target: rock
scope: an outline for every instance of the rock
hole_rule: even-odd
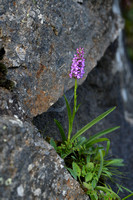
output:
[[[131,108],[132,98],[132,76],[129,67],[124,68],[123,61],[127,67],[127,61],[121,51],[121,38],[117,40],[106,50],[109,45],[118,37],[123,26],[123,22],[118,7],[115,2],[112,10],[112,0],[103,1],[103,0],[96,1],[90,0],[91,1],[82,0],[64,1],[54,0],[42,2],[41,0],[21,0],[17,1],[11,0],[0,0],[0,196],[2,200],[27,199],[27,200],[34,199],[38,200],[42,199],[57,200],[88,199],[79,185],[70,175],[64,167],[64,162],[50,145],[44,141],[39,132],[40,131],[44,137],[47,135],[59,139],[58,131],[53,122],[54,117],[62,122],[65,130],[67,133],[67,119],[64,99],[57,100],[65,93],[72,107],[73,89],[74,82],[68,76],[70,69],[72,59],[77,47],[84,47],[85,51],[86,65],[86,76],[79,82],[78,95],[78,100],[81,104],[74,128],[74,131],[76,131],[95,117],[112,106],[118,105],[118,109],[113,114],[91,130],[87,132],[89,135],[107,127],[121,124],[122,128],[119,134],[111,135],[113,142],[113,153],[125,159],[131,173],[133,168],[132,163],[132,153],[133,151],[129,152],[132,140],[131,134],[133,121]],[[33,116],[38,116],[33,119],[36,129],[31,123]],[[130,190],[133,183],[127,181]],[[127,134],[125,139],[125,129]]]
[[[17,97],[19,105],[25,113],[25,118],[31,118],[48,110],[64,93],[74,85],[73,81],[68,77],[73,56],[75,53],[77,47],[84,47],[85,51],[86,65],[86,76],[78,83],[80,84],[84,81],[88,73],[95,67],[97,62],[103,55],[110,42],[114,40],[119,34],[119,32],[123,26],[122,18],[116,15],[112,10],[112,0],[106,0],[106,2],[102,0],[96,2],[92,0],[90,1],[67,1],[65,0],[59,1],[54,0],[42,2],[41,0],[31,0],[27,1],[25,0],[13,1],[1,0],[0,15],[0,35],[1,37],[0,42],[1,62],[6,66],[8,70],[6,78],[11,81],[10,84],[13,83],[15,87],[11,93]],[[2,85],[2,87],[6,87],[6,79],[4,78]],[[15,111],[12,113],[16,115]]]
[[[50,200],[63,199],[70,200],[74,199],[79,200],[81,199],[86,200],[90,199],[84,193],[77,182],[71,177],[64,167],[64,163],[62,159],[57,155],[54,149],[39,136],[39,134],[34,126],[28,123],[24,123],[16,118],[6,116],[0,117],[0,194],[1,200],[5,200],[7,199],[14,200],[25,199],[30,200],[34,199],[38,200],[43,199]]]

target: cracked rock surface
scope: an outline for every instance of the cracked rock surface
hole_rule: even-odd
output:
[[[27,117],[33,117],[46,111],[52,105],[69,89],[74,85],[73,81],[68,77],[72,59],[77,47],[84,47],[85,51],[86,65],[86,75],[95,67],[97,62],[103,55],[106,49],[113,40],[119,35],[119,31],[123,26],[122,20],[120,16],[116,16],[112,10],[112,0],[101,0],[97,1],[89,0],[80,1],[64,0],[61,1],[57,0],[44,1],[40,0],[21,0],[17,1],[11,0],[0,0],[0,49],[4,48],[5,54],[2,61],[8,69],[7,78],[14,83],[15,87],[13,93],[18,96],[18,100],[21,107]],[[79,82],[79,84],[84,81],[86,77]]]
[[[16,118],[6,116],[0,117],[0,200],[17,200],[21,199],[25,200],[42,200],[40,199],[49,200],[82,200],[88,200],[89,198],[84,193],[80,186],[69,174],[64,167],[64,163],[62,159],[57,155],[54,149],[39,136],[36,128],[32,125],[28,123],[24,123]]]

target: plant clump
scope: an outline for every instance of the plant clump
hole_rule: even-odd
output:
[[[77,79],[82,78],[84,73],[85,62],[84,55],[84,51],[82,48],[77,49],[77,55],[74,56],[71,68],[70,77],[75,79],[74,96],[74,106],[72,111],[66,97],[64,96],[66,104],[68,116],[68,131],[67,138],[62,126],[58,120],[54,120],[60,132],[62,140],[61,142],[56,141],[52,138],[50,139],[50,143],[55,149],[60,156],[64,159],[67,169],[73,177],[75,179],[79,182],[84,190],[91,200],[119,200],[121,199],[118,194],[119,191],[123,192],[123,189],[127,190],[130,194],[126,197],[121,200],[124,200],[133,195],[132,191],[115,182],[118,188],[118,193],[114,192],[111,187],[108,183],[108,180],[113,181],[114,176],[118,177],[122,175],[118,168],[123,166],[123,159],[115,159],[109,157],[110,141],[105,135],[120,128],[119,126],[113,127],[99,132],[91,136],[87,139],[83,134],[90,128],[107,116],[113,111],[114,111],[116,107],[111,108],[100,115],[94,119],[82,128],[76,132],[74,136],[71,136],[72,132],[74,119],[80,105],[77,105]],[[106,142],[106,146],[101,144]]]

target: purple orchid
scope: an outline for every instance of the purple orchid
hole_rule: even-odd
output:
[[[84,50],[83,48],[79,48],[78,50],[77,48],[77,55],[74,55],[74,57],[72,61],[73,61],[72,64],[71,69],[71,73],[70,71],[69,77],[72,78],[72,77],[76,79],[78,79],[82,78],[84,73],[85,73],[84,71],[85,63],[84,54]]]

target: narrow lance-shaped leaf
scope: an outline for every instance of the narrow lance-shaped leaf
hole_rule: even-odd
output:
[[[62,126],[58,120],[54,119],[55,122],[60,132],[62,139],[63,144],[66,140],[66,138],[64,130]]]
[[[76,109],[76,113],[77,112],[81,104],[79,104]]]
[[[114,192],[110,189],[106,187],[100,186],[96,186],[95,188],[96,190],[100,190],[104,192],[109,192],[113,194],[118,200],[120,200],[120,197]]]
[[[133,195],[133,191],[132,191],[125,187],[121,185],[121,187]]]
[[[114,107],[110,109],[99,116],[93,120],[85,126],[74,135],[71,140],[72,142],[78,137],[81,135],[90,128],[104,118],[113,111],[116,107]]]
[[[99,150],[100,158],[100,167],[98,173],[98,178],[100,178],[102,172],[103,166],[103,157],[102,150]]]
[[[91,142],[89,142],[89,145],[87,145],[87,147],[91,146],[100,142],[109,141],[109,139],[108,138],[99,138],[99,139],[95,139],[94,141]],[[88,144],[88,143],[87,143]]]
[[[102,131],[90,137],[87,143],[86,144],[87,146],[94,141],[99,138],[102,137],[102,136],[107,134],[121,127],[118,126],[116,127],[110,128]]]
[[[123,159],[113,159],[109,161],[106,161],[108,162],[104,165],[107,166],[124,166],[123,161]]]
[[[129,194],[129,195],[122,199],[123,200],[125,200],[132,196],[133,196],[133,194]]]

